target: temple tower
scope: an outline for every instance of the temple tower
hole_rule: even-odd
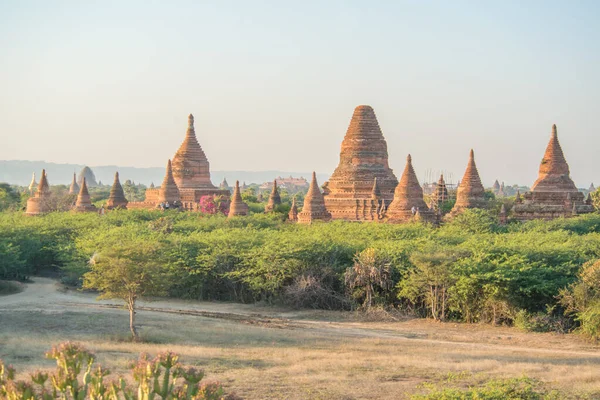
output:
[[[123,189],[120,183],[119,177],[119,173],[116,171],[113,184],[111,188],[109,197],[107,203],[107,209],[111,210],[117,208],[126,209],[127,207],[128,201],[125,196]]]
[[[28,188],[30,196],[33,196],[37,188],[38,184],[36,181],[35,174],[35,172],[33,172],[32,179],[30,183]]]
[[[71,182],[69,190],[69,194],[78,194],[80,190],[80,187],[77,182],[76,174],[74,171],[72,182]]]
[[[398,181],[388,163],[387,145],[372,107],[365,105],[356,107],[341,146],[340,159],[339,164],[324,187],[325,204],[333,219],[362,220],[364,213],[360,211],[371,198],[373,183],[376,177],[381,195],[381,199],[387,202],[392,201]]]
[[[275,208],[281,204],[281,199],[280,195],[278,191],[277,182],[276,178],[273,182],[273,186],[269,198],[267,205],[265,207],[265,212],[270,212],[274,211]]]
[[[194,125],[194,118],[191,113],[188,118],[188,126],[185,138],[183,142],[175,154],[172,161],[173,177],[179,189],[200,189],[204,188],[213,189],[215,188],[210,179],[210,173],[209,162],[196,137]]]
[[[400,181],[395,190],[393,202],[389,205],[386,213],[387,221],[396,223],[412,221],[418,212],[422,221],[434,221],[435,215],[427,206],[423,198],[423,191],[420,185],[412,164],[412,159],[409,153],[407,157],[406,165],[402,175]]]
[[[91,201],[87,186],[87,179],[84,175],[82,183],[80,187],[80,190],[78,194],[76,203],[73,209],[74,212],[94,212],[98,209],[91,203]]]
[[[302,211],[298,213],[298,223],[309,224],[318,220],[323,221],[327,221],[331,220],[331,215],[326,208],[324,197],[319,188],[316,178],[316,173],[313,172],[309,189],[305,197]]]
[[[458,188],[456,202],[451,212],[453,216],[465,209],[470,208],[484,208],[486,205],[485,194],[485,190],[482,184],[475,162],[474,156],[474,152],[471,148],[467,168]]]
[[[533,185],[530,192],[524,194],[521,201],[513,208],[515,218],[519,220],[542,219],[551,219],[561,217],[565,217],[592,212],[593,207],[585,203],[583,194],[578,189],[570,177],[569,167],[558,139],[557,127],[553,124],[550,140],[546,148],[539,170],[538,178]]]
[[[293,222],[297,222],[298,220],[298,210],[296,201],[296,197],[294,195],[292,202],[292,204],[290,210],[288,214],[288,219]]]
[[[437,208],[440,209],[443,203],[449,199],[449,194],[445,182],[443,174],[441,174],[439,179],[436,185],[435,192],[433,193],[432,200]]]
[[[51,194],[49,185],[47,179],[45,169],[43,169],[40,181],[34,195],[34,197],[30,197],[27,201],[26,212],[27,215],[40,215],[49,212],[51,209],[50,198]]]
[[[231,218],[237,216],[244,216],[248,215],[249,209],[248,205],[244,202],[241,196],[240,189],[239,181],[236,181],[232,197],[229,211],[228,218]]]
[[[158,197],[158,203],[168,203],[172,206],[181,201],[178,187],[174,179],[171,160],[168,160],[166,170],[166,174],[162,184],[159,190]]]

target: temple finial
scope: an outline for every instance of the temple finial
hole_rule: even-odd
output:
[[[556,124],[553,124],[552,127],[552,136],[557,136],[557,128]]]
[[[407,158],[407,162],[410,163],[412,162],[412,158],[410,154],[408,154]]]
[[[194,118],[193,114],[189,114],[188,119],[188,126],[189,128],[193,128],[194,126]]]

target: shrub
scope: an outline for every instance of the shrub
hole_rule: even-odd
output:
[[[83,347],[74,343],[67,342],[54,347],[46,354],[47,358],[56,360],[56,368],[54,372],[35,371],[28,380],[15,380],[16,372],[12,366],[6,366],[0,361],[0,398],[32,400],[71,399],[108,399],[112,400],[127,399],[145,400],[155,398],[168,399],[190,399],[201,400],[236,399],[233,395],[225,396],[223,388],[217,383],[201,383],[205,373],[192,367],[186,367],[179,363],[179,356],[171,352],[161,353],[151,360],[147,354],[142,354],[137,362],[131,367],[134,384],[129,384],[127,380],[120,376],[117,380],[109,380],[110,371],[100,366],[94,367],[95,356]]]

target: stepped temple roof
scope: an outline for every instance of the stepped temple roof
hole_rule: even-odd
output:
[[[113,184],[111,188],[109,197],[107,201],[107,209],[122,208],[124,209],[127,208],[128,201],[125,196],[123,189],[120,183],[119,177],[119,173],[116,171]]]
[[[558,139],[557,128],[554,124],[551,131],[551,137],[540,165],[537,179],[529,192],[519,196],[513,209],[514,218],[518,220],[549,219],[564,217],[593,212],[593,206],[585,203],[584,194],[580,192],[570,177],[569,167]]]
[[[229,218],[237,216],[243,216],[248,215],[249,209],[248,205],[244,202],[241,196],[240,189],[239,181],[236,181],[231,201],[228,217]]]
[[[331,215],[326,208],[325,204],[324,197],[319,188],[316,178],[316,173],[313,171],[311,182],[307,193],[305,197],[302,211],[298,213],[298,223],[309,224],[317,220],[324,221],[328,221],[331,219]]]
[[[173,176],[179,189],[213,189],[215,188],[210,179],[210,173],[209,162],[196,137],[194,125],[194,118],[191,113],[188,118],[188,126],[185,138],[172,160]]]
[[[360,213],[357,213],[357,204],[363,204],[365,200],[371,200],[372,195],[373,183],[376,177],[382,200],[390,202],[393,198],[393,194],[398,181],[388,163],[388,157],[387,144],[380,128],[373,108],[366,104],[356,107],[342,143],[339,164],[325,185],[325,202],[334,219],[345,219],[350,220],[361,219]]]

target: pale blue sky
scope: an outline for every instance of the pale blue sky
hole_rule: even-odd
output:
[[[197,134],[214,170],[285,170],[331,172],[338,162],[340,145],[355,105],[372,104],[388,143],[391,164],[399,178],[409,152],[421,181],[427,170],[452,172],[455,180],[463,174],[469,150],[473,146],[483,182],[490,186],[494,179],[532,185],[553,123],[558,125],[560,139],[576,182],[581,188],[600,181],[596,158],[600,144],[600,23],[600,3],[596,1],[112,1],[52,1],[0,0],[0,159],[28,159],[96,165],[161,166],[173,155],[184,136],[188,112],[195,114]]]

